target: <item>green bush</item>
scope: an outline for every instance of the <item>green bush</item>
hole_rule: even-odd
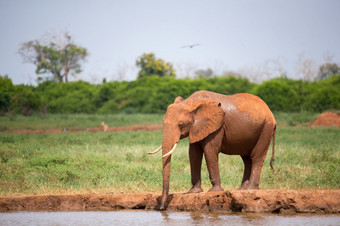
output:
[[[252,92],[262,98],[267,103],[271,110],[278,111],[304,111],[321,112],[327,110],[340,110],[340,75],[335,75],[324,80],[311,83],[309,82],[300,81],[284,78],[277,78],[267,81],[266,81],[254,88]]]
[[[42,96],[42,100],[43,104],[47,107],[47,111],[53,113],[92,113],[96,110],[94,98],[96,93],[96,86],[82,81],[76,82],[63,83],[45,82],[38,86],[37,91]]]
[[[0,74],[0,112],[1,114],[11,110],[12,98],[14,91],[15,87],[12,83],[12,80],[5,75],[6,76],[1,76]]]
[[[15,92],[13,96],[12,97],[12,109],[17,113],[24,114],[22,115],[28,116],[32,115],[34,111],[39,111],[41,106],[41,100],[40,95],[36,92],[34,87],[30,86],[29,86],[20,85],[15,87]]]
[[[264,100],[268,105],[271,110],[276,111],[296,111],[300,110],[300,97],[294,88],[289,84],[290,80],[283,78],[277,78],[264,82],[258,86],[254,90],[254,94],[258,96]]]
[[[177,96],[188,97],[193,93],[199,90],[208,90],[223,94],[230,95],[237,93],[252,93],[260,97],[267,103],[271,110],[276,111],[296,112],[305,111],[321,112],[330,109],[340,110],[340,75],[335,75],[324,80],[312,83],[303,81],[284,78],[276,78],[262,83],[258,85],[250,82],[246,79],[231,76],[227,77],[217,77],[206,79],[202,78],[196,79],[177,79],[170,77],[149,76],[129,82],[109,82],[97,85],[81,81],[65,83],[56,83],[52,81],[46,81],[40,84],[36,87],[21,85],[14,86],[9,78],[0,76],[0,112],[1,114],[11,111],[27,115],[41,111],[53,113],[98,113],[109,114],[122,112],[123,113],[164,113],[168,105],[172,103]]]
[[[304,106],[307,110],[311,111],[315,111],[319,112],[323,111],[327,109],[334,109],[339,110],[340,108],[340,77],[339,75],[337,76],[332,76],[327,79],[317,82],[312,83],[310,87],[310,94],[307,99],[306,97],[306,103],[305,101]]]

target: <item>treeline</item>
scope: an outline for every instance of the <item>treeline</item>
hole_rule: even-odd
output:
[[[17,114],[30,115],[36,112],[44,114],[49,113],[102,113],[106,114],[115,113],[164,113],[168,105],[172,103],[177,96],[181,96],[186,98],[196,91],[201,90],[208,90],[229,95],[242,92],[252,93],[262,98],[269,106],[274,111],[285,111],[289,112],[298,111],[306,111],[321,112],[327,110],[340,110],[340,75],[335,75],[324,80],[316,82],[309,82],[298,80],[294,80],[282,77],[266,81],[261,84],[252,83],[245,78],[231,77],[218,77],[207,79],[177,79],[169,77],[164,77],[152,76],[139,79],[129,82],[125,81],[121,82],[114,81],[101,84],[92,84],[82,81],[63,83],[57,83],[49,81],[41,83],[37,86],[17,85],[13,85],[11,79],[6,76],[0,76],[0,112],[2,115],[7,114]]]

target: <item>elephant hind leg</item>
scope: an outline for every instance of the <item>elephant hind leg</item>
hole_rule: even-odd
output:
[[[249,155],[245,155],[247,156],[241,156],[244,164],[244,172],[242,182],[240,188],[239,186],[239,190],[244,190],[248,189],[252,166],[252,161]]]
[[[250,154],[251,164],[251,169],[248,188],[246,189],[259,189],[260,180],[260,176],[262,169],[264,161],[266,157],[271,140],[272,136],[272,125],[268,124],[264,128],[261,134],[257,143],[254,148],[251,152]]]

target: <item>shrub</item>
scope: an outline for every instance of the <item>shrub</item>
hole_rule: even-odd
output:
[[[43,97],[43,104],[46,105],[48,112],[55,113],[91,113],[95,112],[94,96],[96,92],[96,86],[83,81],[74,82],[64,83],[59,84],[52,82],[45,82],[39,85],[37,90]]]
[[[15,87],[12,83],[12,81],[7,75],[3,76],[0,75],[0,114],[10,111],[12,102],[12,98],[15,88]]]
[[[186,99],[193,93],[199,90],[208,90],[223,94],[229,95],[237,93],[252,93],[262,98],[273,111],[284,111],[288,112],[297,111],[316,111],[320,112],[329,109],[340,109],[340,75],[335,75],[324,80],[312,83],[284,78],[277,78],[263,82],[260,86],[250,82],[246,79],[231,76],[227,77],[217,77],[206,79],[202,78],[198,79],[176,79],[171,77],[148,76],[129,82],[109,82],[98,85],[91,84],[81,81],[65,83],[56,83],[52,81],[46,81],[40,84],[36,87],[21,85],[14,86],[9,78],[0,76],[0,114],[11,110],[25,115],[29,115],[36,111],[43,109],[51,113],[103,113],[107,114],[123,112],[124,113],[164,113],[168,105],[172,103],[177,96],[181,96]]]
[[[266,81],[261,84],[254,89],[254,94],[258,96],[264,100],[272,111],[296,111],[300,110],[300,98],[298,94],[294,88],[289,84],[289,80],[285,78],[278,78]]]
[[[20,113],[26,116],[28,116],[32,115],[34,111],[39,111],[41,107],[41,100],[40,95],[36,92],[35,91],[34,87],[30,86],[18,85],[20,86],[16,86],[15,90],[15,94],[12,97],[12,107],[16,113]]]
[[[304,106],[307,110],[321,112],[330,109],[340,109],[340,76],[338,75],[336,76],[332,76],[326,79],[319,82],[315,82],[311,84],[310,90],[310,94],[307,99],[306,97],[306,103],[305,101]]]

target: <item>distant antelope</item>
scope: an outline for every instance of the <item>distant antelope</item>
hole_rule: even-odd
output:
[[[107,131],[109,126],[107,126],[109,125],[104,123],[106,122],[102,121],[101,124],[103,127],[104,131]]]

